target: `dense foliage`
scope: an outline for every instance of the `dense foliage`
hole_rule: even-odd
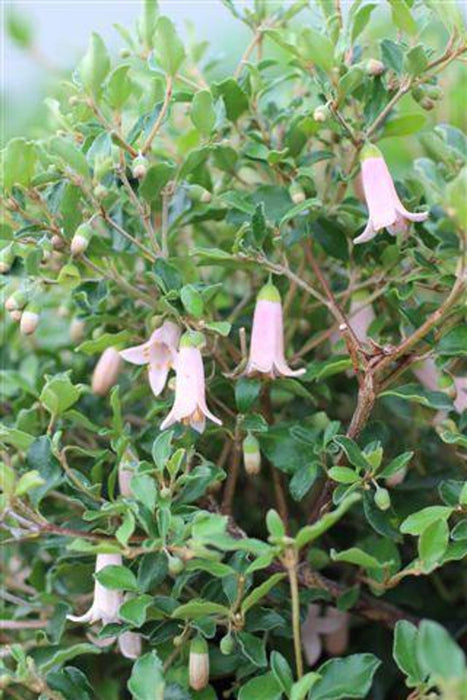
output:
[[[252,31],[234,73],[223,72],[205,42],[183,44],[170,18],[161,16],[155,0],[146,0],[136,31],[117,26],[127,46],[114,61],[97,33],[77,68],[47,101],[51,123],[35,141],[15,137],[3,149],[4,210],[0,258],[5,306],[2,356],[1,497],[4,586],[0,685],[8,698],[135,700],[236,697],[240,700],[386,698],[461,700],[467,696],[467,675],[462,645],[467,638],[465,557],[467,550],[465,323],[466,237],[465,136],[449,122],[449,96],[462,89],[465,42],[455,2],[391,0],[387,3],[317,1],[235,3],[224,0],[233,17]],[[11,21],[10,31],[21,44],[21,24]]]

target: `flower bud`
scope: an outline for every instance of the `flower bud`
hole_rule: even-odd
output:
[[[419,103],[422,108],[426,111],[431,111],[435,106],[435,102],[430,98],[426,96],[422,99],[421,99]]]
[[[130,631],[126,631],[119,636],[118,641],[118,646],[121,653],[125,658],[134,659],[138,658],[141,654],[142,646],[141,636],[138,634]]]
[[[10,316],[13,321],[18,322],[21,320],[22,315],[22,311],[18,309],[13,309],[15,310],[10,311]]]
[[[23,309],[26,305],[28,300],[28,296],[25,292],[21,290],[16,290],[13,294],[9,296],[5,302],[5,309],[10,312],[14,310],[19,310]]]
[[[108,192],[107,188],[103,185],[99,183],[94,187],[93,192],[94,195],[96,199],[100,200],[104,199]]]
[[[219,647],[222,654],[227,656],[233,653],[235,645],[232,635],[229,633],[223,637],[220,641]]]
[[[176,576],[182,572],[184,568],[184,563],[180,558],[176,556],[168,555],[168,570],[171,576]]]
[[[379,76],[383,74],[385,70],[384,64],[379,60],[371,58],[367,61],[366,66],[366,71],[368,75],[373,76]]]
[[[132,174],[134,178],[139,179],[144,178],[147,172],[148,162],[145,157],[140,155],[136,157],[133,161],[132,166]]]
[[[390,476],[386,480],[386,485],[393,488],[401,484],[404,480],[407,473],[407,469],[408,468],[404,467]]]
[[[304,201],[305,201],[306,197],[304,190],[298,182],[293,182],[289,188],[289,194],[294,204],[299,204]]]
[[[117,380],[121,364],[121,359],[117,350],[112,347],[108,347],[102,354],[94,370],[92,378],[92,391],[99,396],[105,396],[114,385]]]
[[[189,194],[192,200],[203,203],[207,203],[211,201],[213,195],[208,190],[201,186],[196,184],[193,184],[188,187]]]
[[[258,440],[249,432],[242,443],[243,455],[245,470],[249,475],[256,475],[260,472],[261,464],[261,454]]]
[[[29,304],[21,314],[20,327],[20,331],[25,335],[30,335],[34,333],[37,328],[39,321],[39,312],[38,308],[34,305]]]
[[[313,117],[316,122],[318,122],[322,123],[326,122],[329,116],[329,108],[323,105],[316,108],[313,113]]]
[[[62,237],[57,234],[54,234],[51,239],[51,243],[54,250],[61,250],[65,247],[65,243]]]
[[[391,505],[390,495],[386,488],[382,488],[378,486],[375,493],[374,497],[374,501],[376,505],[380,510],[384,511],[389,509]]]
[[[15,259],[15,255],[13,249],[13,245],[9,244],[3,248],[0,252],[0,274],[5,274],[9,272],[12,266]]]
[[[428,97],[434,100],[438,100],[439,99],[443,96],[443,92],[441,88],[437,85],[427,85],[426,88],[426,93]]]
[[[71,252],[73,256],[79,255],[85,252],[88,247],[91,238],[93,234],[93,229],[89,223],[82,223],[76,230],[71,242]]]
[[[127,48],[122,48],[121,50],[120,48],[119,54],[121,58],[128,58],[131,54],[130,50]]]
[[[85,327],[85,323],[82,319],[78,318],[73,318],[70,324],[70,338],[73,344],[77,344],[81,342],[84,337]]]
[[[208,646],[205,640],[202,636],[199,635],[191,641],[189,657],[189,683],[191,688],[195,690],[201,690],[206,687],[209,681],[209,663]]]

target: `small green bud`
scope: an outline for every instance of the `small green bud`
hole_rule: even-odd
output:
[[[386,488],[382,488],[378,486],[375,493],[374,497],[374,501],[376,505],[380,510],[384,511],[389,509],[391,505],[391,501],[389,493]]]
[[[166,498],[170,497],[171,493],[172,493],[170,488],[166,486],[165,486],[161,488],[160,493],[160,494],[162,498]]]
[[[140,179],[144,178],[147,172],[148,165],[148,161],[143,155],[139,155],[132,161],[132,174],[135,179]]]
[[[289,194],[294,204],[299,204],[306,200],[306,195],[301,185],[297,182],[293,182],[289,188]]]
[[[208,190],[201,186],[196,184],[193,184],[188,187],[188,192],[192,200],[197,202],[206,203],[210,202],[212,198],[212,194]]]
[[[381,151],[374,144],[368,143],[362,148],[360,159],[361,161],[365,160],[369,158],[382,158]]]
[[[10,312],[23,309],[26,305],[28,301],[28,296],[23,290],[19,289],[7,298],[5,302],[5,309]]]
[[[327,106],[321,105],[323,106],[319,106],[314,110],[313,114],[313,118],[316,122],[323,123],[327,121],[330,115],[329,109]]]
[[[175,636],[172,641],[173,645],[178,648],[179,647],[183,644],[184,638],[183,634],[181,634],[176,636]]]
[[[180,558],[176,556],[168,555],[168,570],[171,576],[177,576],[183,571],[184,567],[184,563]]]
[[[432,99],[428,97],[424,97],[419,103],[422,108],[426,111],[430,111],[435,107],[435,103]]]
[[[227,656],[233,653],[235,647],[235,643],[232,636],[229,632],[221,639],[219,647],[222,654]]]
[[[94,187],[93,192],[94,195],[96,199],[101,200],[105,198],[108,193],[108,192],[107,188],[103,185],[99,183]]]
[[[13,248],[13,244],[9,244],[3,248],[0,252],[0,274],[5,274],[9,272],[12,266],[15,259],[15,256]]]
[[[130,50],[127,48],[122,48],[121,50],[120,48],[119,54],[121,58],[128,58],[131,54]]]
[[[250,432],[242,442],[243,456],[245,471],[250,475],[256,475],[260,472],[261,466],[261,456],[259,442]]]
[[[209,681],[209,661],[208,646],[204,638],[200,634],[191,641],[189,657],[189,683],[191,688],[195,690],[201,690],[206,687]]]
[[[36,331],[39,321],[39,311],[38,307],[34,304],[29,304],[22,313],[21,317],[20,326],[20,331],[25,335],[32,335]]]
[[[438,100],[439,99],[443,96],[443,92],[441,88],[437,85],[427,85],[426,88],[426,93],[428,97],[434,100]]]
[[[89,242],[93,234],[93,230],[92,226],[88,223],[83,223],[77,228],[73,237],[71,243],[70,249],[73,256],[79,255],[85,252],[89,244]]]
[[[366,66],[366,70],[367,74],[374,77],[382,75],[385,71],[385,67],[383,63],[379,60],[371,58],[367,61]]]

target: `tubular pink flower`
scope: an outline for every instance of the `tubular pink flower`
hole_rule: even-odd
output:
[[[249,375],[257,373],[265,374],[273,378],[280,376],[293,377],[299,376],[305,373],[306,369],[291,370],[287,364],[284,353],[283,324],[283,313],[280,295],[276,287],[271,284],[267,284],[260,291],[257,298],[254,314],[249,359],[244,374]]]
[[[88,622],[92,624],[96,622],[101,621],[104,625],[110,623],[119,621],[119,608],[123,601],[123,595],[121,591],[108,589],[103,586],[96,579],[94,587],[94,596],[92,606],[86,613],[81,616],[68,615],[67,619],[75,622],[82,623]],[[110,565],[122,566],[122,558],[120,554],[98,554],[96,558],[95,573]]]
[[[454,401],[454,406],[456,410],[460,415],[463,411],[467,410],[467,377],[454,377],[454,383],[457,393],[456,398]]]
[[[203,363],[199,348],[194,346],[188,334],[184,334],[180,342],[180,348],[175,361],[176,381],[175,400],[171,410],[161,425],[161,431],[177,422],[181,422],[189,425],[201,434],[205,430],[206,417],[217,424],[221,425],[222,421],[212,414],[207,407],[205,395],[205,379]]]
[[[180,330],[172,321],[165,321],[162,326],[154,331],[147,342],[140,345],[129,348],[120,352],[120,356],[125,360],[133,364],[140,365],[148,365],[148,371],[150,386],[155,396],[158,396],[162,391],[165,385],[170,368],[174,366],[175,357],[180,336]]]
[[[121,363],[120,355],[116,349],[112,347],[108,347],[102,354],[95,367],[92,377],[92,389],[94,393],[100,396],[105,396],[117,381]]]
[[[118,646],[121,653],[125,658],[135,659],[141,655],[142,645],[141,635],[130,631],[127,631],[119,635],[118,640]]]
[[[322,637],[327,637],[336,634],[340,631],[344,624],[347,624],[347,618],[344,623],[342,618],[326,611],[326,616],[320,615],[320,606],[316,604],[311,604],[308,608],[308,613],[306,618],[301,627],[301,635],[303,647],[308,664],[312,666],[317,662],[322,652]]]
[[[393,235],[406,230],[408,221],[420,222],[426,220],[429,212],[415,213],[410,213],[402,204],[395,188],[392,178],[382,154],[376,146],[369,145],[363,148],[361,156],[362,181],[366,201],[369,212],[369,218],[366,228],[352,243],[359,244],[372,239],[380,229],[385,228]]]

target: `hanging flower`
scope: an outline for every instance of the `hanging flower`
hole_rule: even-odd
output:
[[[102,354],[95,367],[92,378],[92,391],[99,396],[105,396],[117,381],[121,365],[120,355],[116,349],[112,347],[108,347]]]
[[[135,659],[141,655],[142,645],[141,635],[130,631],[126,631],[118,636],[118,646],[121,653],[125,658]]]
[[[154,331],[147,342],[121,351],[120,356],[125,360],[133,364],[140,365],[148,365],[149,382],[154,395],[157,396],[161,393],[165,385],[170,368],[173,367],[180,335],[180,330],[177,325],[170,321],[165,321],[162,326]]]
[[[87,622],[91,624],[101,621],[103,625],[119,621],[118,611],[123,601],[123,595],[121,591],[108,589],[103,586],[96,579],[94,587],[94,595],[93,602],[90,609],[81,616],[68,615],[66,618],[72,621],[82,623]],[[99,554],[96,556],[95,571],[96,573],[107,566],[112,565],[122,566],[122,558],[120,554]]]
[[[428,216],[428,212],[411,213],[402,205],[396,190],[390,173],[381,152],[376,146],[369,144],[362,149],[361,157],[362,179],[364,192],[369,214],[369,218],[366,228],[353,242],[359,244],[372,239],[380,229],[385,228],[393,235],[406,230],[408,221],[420,222],[426,220]]]
[[[312,666],[317,662],[321,655],[324,643],[325,650],[331,655],[341,655],[346,649],[348,642],[348,614],[331,607],[327,608],[326,612],[323,617],[320,613],[320,606],[316,604],[310,604],[308,610],[308,614],[302,626],[301,631],[302,642],[306,658],[309,665]]]
[[[205,377],[201,352],[187,332],[180,340],[180,348],[175,360],[176,381],[175,400],[172,409],[161,425],[161,431],[177,422],[181,422],[189,425],[198,432],[203,433],[207,417],[219,426],[223,423],[210,412],[206,404],[205,391]]]
[[[284,354],[283,323],[283,311],[279,292],[273,284],[268,283],[259,292],[254,313],[249,359],[244,374],[251,375],[256,373],[265,374],[273,378],[278,376],[295,377],[304,374],[306,369],[291,370],[287,364]]]
[[[456,410],[460,415],[463,411],[467,410],[467,377],[454,377],[454,383],[456,390],[456,397],[454,401],[454,406]]]
[[[131,447],[127,447],[124,451],[118,466],[118,482],[121,495],[125,497],[130,497],[134,494],[131,489],[131,481],[135,473],[135,470],[138,464],[138,459]]]

